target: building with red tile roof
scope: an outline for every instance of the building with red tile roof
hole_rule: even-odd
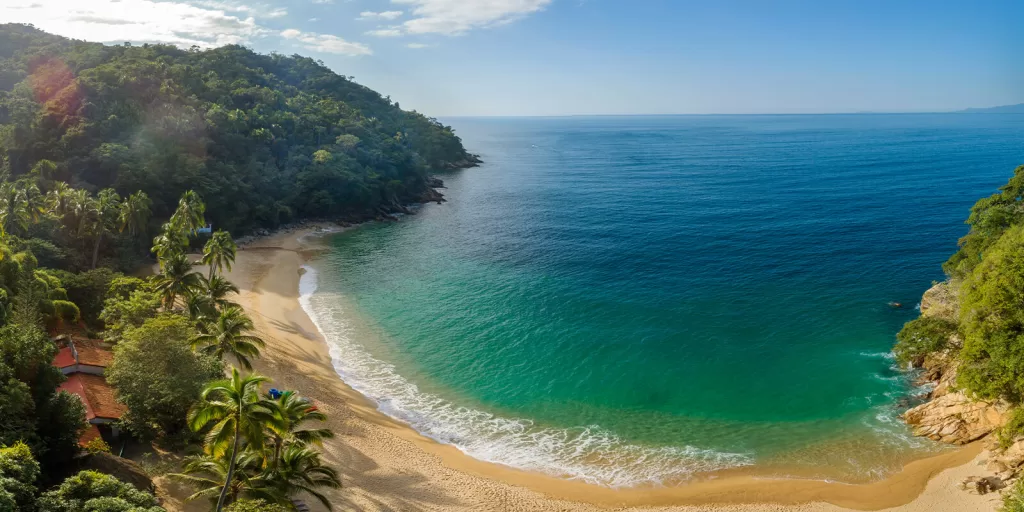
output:
[[[79,439],[79,444],[85,446],[88,442],[101,437],[99,425],[109,428],[113,437],[118,435],[116,423],[126,411],[125,406],[116,400],[116,392],[106,381],[104,375],[106,367],[113,361],[113,354],[102,341],[61,335],[53,340],[61,346],[52,363],[68,377],[58,388],[77,395],[85,406],[87,419],[89,426]]]

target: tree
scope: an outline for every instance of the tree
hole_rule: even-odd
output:
[[[91,268],[96,268],[101,244],[104,237],[113,231],[117,222],[121,209],[120,196],[112,189],[104,189],[98,195],[95,200],[88,203],[90,208],[87,218],[87,230],[94,240],[92,254],[92,263]]]
[[[226,355],[232,356],[246,369],[251,371],[252,367],[250,359],[259,357],[261,348],[265,345],[264,341],[258,337],[246,334],[254,329],[252,321],[241,308],[233,306],[222,310],[215,320],[203,325],[204,331],[192,339],[191,344],[193,349],[205,354],[222,359]]]
[[[195,235],[199,228],[205,227],[205,212],[206,206],[196,192],[192,190],[188,190],[180,198],[177,209],[171,217],[170,223],[178,229],[188,235]]]
[[[200,292],[207,297],[217,308],[225,308],[236,305],[232,302],[228,300],[228,296],[239,293],[238,287],[222,276],[216,275],[208,279],[203,279]]]
[[[179,435],[187,428],[186,416],[206,383],[223,376],[222,363],[214,358],[193,352],[189,347],[189,340],[194,334],[187,318],[165,312],[145,321],[140,327],[128,330],[114,349],[114,361],[107,370],[107,379],[117,390],[118,401],[126,405],[128,411],[122,421],[133,434],[147,439],[156,436],[171,437]]]
[[[123,231],[127,230],[131,237],[145,236],[151,214],[152,201],[144,191],[137,191],[129,196],[121,205],[118,218],[120,222],[120,230]]]
[[[34,508],[36,489],[35,484],[40,475],[40,467],[38,463],[33,457],[29,447],[24,442],[18,442],[10,446],[0,446],[0,511],[28,511]]]
[[[212,457],[219,458],[226,456],[228,462],[223,485],[217,501],[216,511],[221,512],[225,505],[229,489],[231,487],[243,440],[251,446],[258,447],[262,441],[263,424],[269,420],[269,413],[261,403],[259,388],[264,382],[269,382],[268,378],[257,375],[242,376],[237,369],[233,367],[231,378],[210,383],[201,393],[201,402],[188,413],[189,426],[196,432],[206,430],[205,452]]]
[[[175,306],[177,298],[197,290],[201,285],[202,275],[193,271],[194,265],[184,253],[173,253],[161,262],[161,273],[154,278],[155,290],[163,296],[165,307],[170,309]]]
[[[237,247],[233,241],[229,233],[225,231],[217,230],[205,245],[203,255],[202,262],[209,266],[209,279],[212,280],[217,272],[226,269],[230,271],[236,257]]]
[[[0,187],[0,237],[6,237],[16,231],[25,229],[30,221],[31,216],[27,199],[24,188],[15,183],[5,182]]]
[[[315,497],[329,510],[333,509],[332,505],[325,495],[320,492],[320,488],[327,488],[336,489],[341,487],[340,479],[336,471],[322,463],[319,452],[308,447],[298,444],[290,444],[285,447],[277,464],[268,473],[266,478],[286,496],[292,496],[301,492],[305,492]]]
[[[123,482],[112,476],[94,471],[83,471],[67,479],[56,488],[43,494],[38,501],[38,512],[167,512],[163,508],[158,506],[158,500],[152,494],[141,491],[128,484]]]
[[[139,286],[133,289],[127,288],[122,290],[118,287],[124,283],[116,281],[111,284],[109,295],[99,316],[105,327],[104,336],[105,340],[116,342],[122,339],[127,331],[140,326],[147,320],[155,316],[159,309],[161,302],[160,294],[147,285]]]
[[[1021,278],[1024,274],[1024,225],[1017,225],[1007,230],[986,252],[980,263],[974,267],[963,283],[960,291],[961,303],[960,329],[965,339],[960,354],[962,362],[958,375],[958,383],[979,397],[991,399],[1002,397],[1019,404],[1024,398],[1024,282]]]
[[[319,444],[325,439],[333,438],[335,434],[331,430],[324,428],[306,428],[307,424],[313,422],[326,422],[326,416],[314,405],[307,399],[289,390],[276,398],[269,398],[264,401],[264,406],[270,413],[272,420],[267,423],[267,436],[272,440],[273,455],[268,466],[272,468],[277,466],[283,448],[289,444],[305,445],[310,444]]]
[[[228,477],[231,464],[227,457],[216,457],[205,453],[187,457],[182,473],[172,474],[172,477],[196,489],[195,493],[187,497],[186,502],[205,498],[216,504],[220,502],[222,493],[224,496],[225,510],[231,510],[241,497],[260,497],[273,502],[282,501],[283,496],[278,494],[277,489],[270,484],[263,475],[261,465],[263,460],[260,453],[252,450],[243,450],[235,460],[232,477]],[[225,487],[225,482],[231,483]]]

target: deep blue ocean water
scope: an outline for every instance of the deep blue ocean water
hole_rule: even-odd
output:
[[[917,315],[914,306],[933,281],[943,279],[940,264],[954,251],[971,204],[996,190],[1024,160],[1024,115],[915,114],[911,115],[710,116],[449,119],[468,148],[486,160],[482,167],[445,174],[447,204],[426,206],[397,223],[371,225],[331,238],[332,248],[303,280],[304,302],[332,345],[339,374],[391,413],[429,435],[483,459],[608,485],[673,484],[700,472],[755,464],[779,473],[853,480],[878,477],[939,446],[910,436],[898,417],[916,391],[888,354],[900,325]]]

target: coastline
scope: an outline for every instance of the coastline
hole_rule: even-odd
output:
[[[241,249],[229,278],[241,288],[240,302],[249,312],[268,345],[265,356],[255,364],[257,371],[273,378],[276,387],[299,390],[316,401],[330,418],[330,426],[339,436],[324,445],[326,460],[341,471],[346,488],[328,494],[337,506],[361,510],[539,510],[580,511],[627,507],[662,510],[809,511],[875,510],[890,509],[915,511],[994,511],[999,496],[970,495],[956,487],[963,478],[980,472],[974,460],[981,450],[980,444],[914,462],[884,481],[855,485],[808,480],[764,479],[748,471],[728,471],[680,487],[613,489],[531,473],[473,459],[452,446],[439,444],[377,410],[376,405],[345,384],[335,372],[328,345],[299,303],[299,283],[302,265],[314,256],[319,246],[310,237],[323,227],[316,225],[255,240]]]

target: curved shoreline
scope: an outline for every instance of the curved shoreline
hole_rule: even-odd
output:
[[[317,247],[304,235],[315,233],[316,227],[259,239],[240,251],[231,279],[242,289],[241,303],[249,310],[269,347],[257,370],[272,377],[279,387],[298,389],[318,401],[331,418],[332,428],[340,435],[325,446],[327,457],[345,476],[346,488],[331,497],[360,510],[533,510],[591,510],[615,507],[672,507],[664,510],[694,511],[707,509],[706,505],[744,505],[727,509],[755,512],[774,510],[879,510],[894,506],[901,510],[994,510],[994,498],[970,495],[955,488],[955,483],[976,470],[970,463],[982,449],[977,445],[910,463],[902,471],[882,481],[857,485],[808,480],[759,478],[754,470],[727,470],[678,487],[614,489],[523,471],[474,459],[450,445],[439,444],[377,410],[376,404],[346,385],[335,372],[328,346],[298,302],[300,269]]]

